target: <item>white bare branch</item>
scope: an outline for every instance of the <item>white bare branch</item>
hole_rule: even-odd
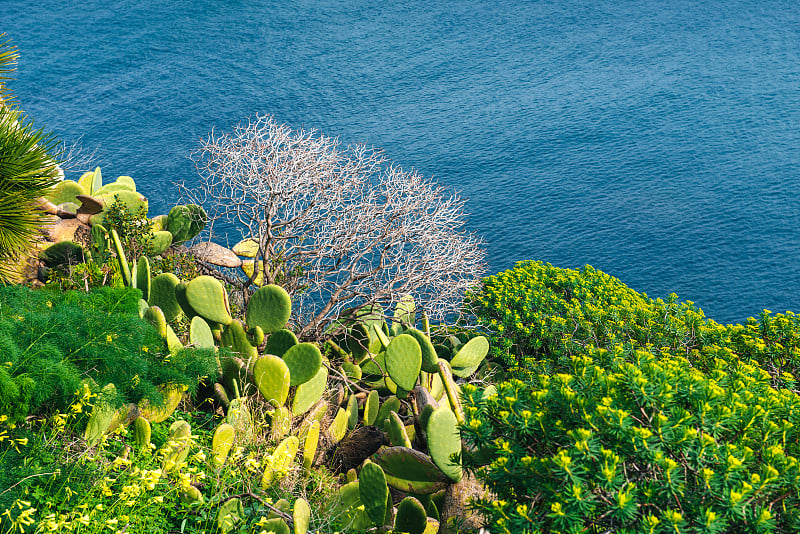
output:
[[[391,305],[408,293],[434,319],[443,320],[458,311],[464,291],[479,280],[484,271],[484,253],[479,239],[463,230],[465,219],[462,199],[414,172],[408,172],[387,163],[381,152],[359,145],[341,148],[338,140],[304,130],[295,131],[273,121],[272,117],[259,117],[236,126],[232,133],[212,133],[193,156],[201,177],[199,189],[184,189],[184,195],[207,210],[210,220],[242,225],[242,236],[258,240],[259,249],[254,276],[242,282],[245,289],[261,271],[266,283],[278,283],[291,294],[294,302],[293,323],[303,337],[315,337],[346,308],[375,303]]]

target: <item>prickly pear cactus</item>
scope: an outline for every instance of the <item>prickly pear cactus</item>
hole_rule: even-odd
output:
[[[345,435],[348,429],[348,420],[347,413],[343,408],[339,408],[335,417],[328,428],[327,432],[333,443],[338,443]]]
[[[158,306],[164,313],[166,321],[170,322],[178,316],[181,312],[181,308],[175,296],[175,288],[181,281],[172,273],[162,273],[152,280],[148,302],[152,306]]]
[[[143,451],[149,449],[151,441],[151,427],[150,423],[146,418],[139,416],[133,421],[134,436],[138,449]]]
[[[250,343],[248,339],[242,323],[238,320],[233,319],[223,330],[221,340],[221,345],[240,355],[243,360],[248,361],[257,357],[258,353],[257,348]]]
[[[294,502],[292,517],[293,515],[293,534],[306,534],[309,526],[311,512],[309,504],[306,500],[300,497]]]
[[[157,423],[162,422],[168,418],[173,413],[180,403],[186,390],[186,386],[169,383],[159,387],[159,389],[163,397],[164,404],[160,406],[153,406],[144,399],[139,404],[140,415],[146,418],[152,423]]]
[[[274,409],[271,415],[271,437],[275,440],[280,440],[290,432],[292,415],[287,406],[279,406]]]
[[[187,241],[196,237],[205,226],[208,219],[206,212],[199,206],[192,204],[184,206],[182,205],[173,207],[168,214],[165,226],[165,229],[172,234],[174,243],[181,243]]]
[[[299,343],[294,333],[287,329],[279,329],[271,334],[268,338],[264,349],[264,353],[281,357],[292,347]]]
[[[167,322],[163,312],[159,306],[150,306],[143,312],[143,319],[151,324],[162,338],[166,338],[167,332]]]
[[[326,367],[321,366],[313,378],[297,387],[292,403],[292,413],[296,415],[301,415],[319,401],[323,394],[327,385],[328,371]]]
[[[413,389],[420,373],[422,360],[422,353],[418,342],[411,336],[407,334],[402,334],[393,338],[386,349],[386,369],[390,377],[398,386],[407,391]]]
[[[310,343],[300,343],[287,350],[283,357],[283,359],[290,371],[290,386],[294,386],[302,384],[313,378],[319,370],[322,364],[322,355],[316,344]]]
[[[303,467],[308,470],[313,464],[319,442],[320,432],[320,422],[315,420],[311,422],[303,442]]]
[[[210,276],[202,275],[189,282],[186,288],[186,299],[193,310],[198,314],[211,321],[225,325],[228,325],[232,320],[229,307],[227,293],[221,283],[216,279]]]
[[[246,314],[246,322],[248,326],[260,326],[265,333],[269,334],[283,328],[291,315],[291,300],[287,292],[278,285],[267,285],[259,288],[251,297]]]
[[[395,310],[392,323],[397,325],[403,328],[407,328],[414,325],[415,321],[415,303],[414,298],[410,295],[406,295],[400,299],[395,308]]]
[[[402,532],[410,534],[424,534],[427,524],[427,515],[424,507],[417,498],[408,496],[403,499],[398,506],[394,528],[395,532]]]
[[[462,477],[462,468],[460,460],[456,463],[451,459],[453,454],[461,454],[461,440],[456,417],[448,406],[441,406],[430,414],[426,427],[427,442],[431,458],[441,471],[454,482],[459,482]]]
[[[414,328],[410,328],[405,331],[405,333],[413,337],[418,343],[421,349],[422,361],[421,367],[423,371],[430,373],[436,373],[438,370],[437,364],[438,356],[434,347],[428,336],[421,331]]]
[[[451,370],[453,375],[463,378],[467,377],[474,373],[483,361],[487,354],[489,349],[489,344],[487,339],[483,336],[478,336],[471,339],[460,347],[457,352],[450,361]]]
[[[372,460],[384,470],[388,484],[396,489],[410,493],[419,494],[431,494],[447,487],[450,481],[433,462],[430,457],[419,451],[403,447],[384,447],[372,456]]]
[[[169,434],[169,440],[164,446],[164,451],[162,469],[166,472],[170,472],[176,469],[181,463],[185,461],[191,447],[191,428],[188,422],[181,420],[177,420],[170,425]]]
[[[275,482],[285,477],[295,457],[299,447],[299,439],[295,436],[289,436],[282,441],[276,448],[272,455],[272,458],[263,475],[261,481],[261,485],[262,489],[267,489]]]
[[[384,401],[380,408],[373,424],[377,427],[382,428],[391,411],[399,412],[401,406],[400,401],[396,396],[391,396]]]
[[[345,410],[347,418],[347,425],[349,429],[354,429],[358,422],[358,402],[356,396],[353,394],[351,394],[348,400],[347,406]]]
[[[142,256],[137,260],[135,269],[136,273],[135,281],[136,280],[135,287],[141,290],[143,300],[149,300],[151,287],[151,278],[149,261],[146,256]]]
[[[259,391],[267,402],[280,406],[284,404],[288,396],[290,381],[290,371],[286,364],[281,358],[267,354],[260,357],[256,361],[253,368],[253,372],[254,380]]]
[[[390,442],[392,446],[397,446],[401,447],[412,448],[411,441],[407,433],[402,421],[396,412],[391,411],[385,423],[385,429],[389,437]]]
[[[223,422],[216,429],[212,438],[213,463],[217,468],[223,465],[231,448],[232,447],[235,435],[235,431],[232,425]]]
[[[376,420],[379,408],[380,401],[378,392],[376,390],[372,390],[368,395],[364,406],[363,421],[365,425],[372,425]]]
[[[190,325],[190,343],[199,348],[207,348],[211,349],[215,348],[214,338],[210,326],[202,317],[196,316],[192,318]]]
[[[219,529],[223,534],[227,534],[233,531],[236,526],[241,523],[245,515],[243,507],[239,499],[237,498],[233,498],[224,502],[219,508],[217,516],[217,525]]]
[[[382,525],[386,514],[387,498],[389,491],[385,475],[382,468],[373,462],[366,461],[361,470],[359,478],[359,493],[360,499],[364,506],[365,511],[374,524],[379,526]]]

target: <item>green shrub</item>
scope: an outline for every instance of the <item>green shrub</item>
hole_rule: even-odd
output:
[[[494,330],[494,341],[503,347],[499,355],[522,364],[514,370],[517,378],[497,385],[497,394],[485,396],[472,385],[464,388],[467,423],[462,432],[492,463],[476,469],[495,497],[474,502],[495,532],[797,532],[800,528],[800,398],[793,392],[800,351],[800,320],[792,313],[773,315],[767,311],[743,325],[722,326],[706,318],[691,302],[679,303],[673,294],[667,301],[649,299],[609,276],[588,266],[578,272],[526,261],[517,268],[487,279],[482,290],[470,297],[480,322]]]
[[[144,397],[157,404],[162,402],[156,386],[163,383],[174,382],[196,388],[200,377],[216,372],[216,360],[210,352],[189,350],[165,360],[163,342],[153,327],[139,318],[137,308],[140,291],[129,288],[102,288],[92,293],[39,291],[17,286],[0,287],[0,415],[6,415],[13,421],[18,421],[30,413],[64,408],[84,380],[91,378],[100,386],[113,381],[122,397],[119,401],[136,402]]]

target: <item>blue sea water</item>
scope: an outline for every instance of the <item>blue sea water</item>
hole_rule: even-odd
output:
[[[80,139],[107,176],[132,175],[157,213],[177,202],[171,183],[197,180],[190,154],[213,128],[223,130],[251,115],[272,113],[278,121],[382,148],[396,163],[436,179],[466,196],[470,229],[485,237],[490,273],[511,267],[519,259],[537,259],[570,268],[590,263],[655,298],[675,292],[721,322],[739,322],[763,309],[800,311],[800,9],[790,0],[669,0],[511,0],[436,2],[210,0],[132,1],[0,0],[0,26],[21,50],[21,61],[12,88],[28,113],[70,142]]]

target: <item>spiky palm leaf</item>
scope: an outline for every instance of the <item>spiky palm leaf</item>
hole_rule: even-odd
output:
[[[6,38],[6,33],[0,33],[0,62],[0,106],[4,103],[9,106],[13,105],[13,100],[11,95],[6,86],[7,81],[11,79],[10,74],[14,72],[16,63],[19,56],[17,48],[12,46],[10,40],[1,41]]]
[[[16,280],[17,266],[21,258],[31,251],[43,221],[44,214],[36,208],[36,200],[58,181],[58,169],[55,161],[57,142],[53,135],[45,133],[42,129],[34,129],[32,120],[25,118],[19,109],[9,106],[4,83],[17,57],[16,51],[7,41],[0,44],[0,95],[5,101],[5,105],[0,102],[0,282],[4,283]]]

